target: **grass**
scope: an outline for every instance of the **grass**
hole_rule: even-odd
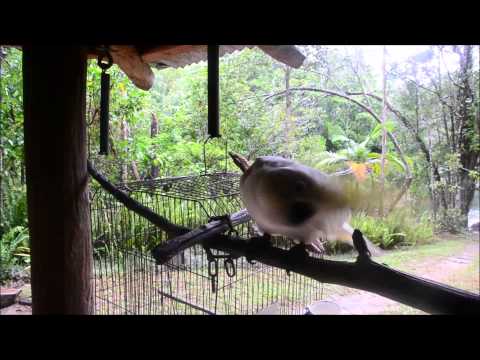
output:
[[[472,263],[465,269],[454,273],[449,276],[446,280],[447,283],[455,287],[460,288],[480,295],[480,285],[479,276],[480,272],[479,265],[479,260],[480,262],[478,252]]]
[[[457,237],[450,236],[445,238],[437,238],[433,243],[425,245],[410,247],[405,249],[392,251],[375,259],[375,261],[386,264],[393,268],[404,271],[415,270],[415,265],[422,261],[451,256],[459,252],[465,245],[465,238],[457,236]]]
[[[474,240],[476,235],[456,235],[443,235],[436,239],[435,243],[418,247],[410,250],[405,250],[392,253],[382,257],[380,261],[386,263],[391,267],[414,274],[418,272],[420,263],[426,260],[434,262],[443,260],[444,258],[457,256],[461,254],[463,248],[474,241],[478,244],[478,240]],[[480,294],[479,263],[479,252],[477,251],[474,255],[469,265],[465,268],[448,273],[442,278],[441,282],[457,288]],[[423,315],[427,313],[402,304],[390,306],[381,314],[410,315]]]

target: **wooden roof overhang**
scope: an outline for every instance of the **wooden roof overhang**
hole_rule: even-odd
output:
[[[150,66],[160,69],[170,67],[177,68],[186,66],[198,62],[207,60],[207,45],[169,45],[147,46],[119,45],[112,45],[109,47],[113,60],[138,88],[145,90],[149,90],[153,85],[155,76]],[[252,48],[256,46],[273,58],[289,66],[296,68],[300,67],[303,63],[305,57],[294,45],[220,45],[219,54],[221,56],[246,48]],[[96,58],[99,53],[99,48],[92,48],[89,52],[89,58]]]

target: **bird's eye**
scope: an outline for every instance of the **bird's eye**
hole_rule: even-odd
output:
[[[294,185],[294,189],[296,193],[300,193],[304,191],[306,187],[306,183],[302,181],[296,181]]]

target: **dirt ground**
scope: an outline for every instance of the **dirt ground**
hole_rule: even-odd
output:
[[[478,292],[479,283],[478,267],[472,266],[473,262],[478,262],[479,246],[479,242],[477,238],[469,241],[464,241],[464,246],[460,250],[455,253],[445,257],[432,256],[417,262],[413,260],[401,267],[406,271],[412,274],[450,285]],[[334,301],[341,309],[341,314],[350,314],[354,315],[371,314],[426,314],[423,312],[375,294],[364,291],[351,289],[348,295],[335,295],[325,300]],[[0,315],[30,315],[32,312],[30,306],[17,303],[6,308],[0,309]],[[30,296],[30,290],[29,285],[25,285],[18,299],[28,299]]]
[[[0,315],[31,315],[32,313],[31,306],[25,305],[21,305],[17,303],[7,307],[1,309],[0,311]]]
[[[478,241],[468,241],[460,252],[451,256],[446,257],[440,260],[437,258],[427,259],[420,262],[413,262],[406,266],[408,272],[415,275],[435,281],[462,288],[466,286],[459,286],[456,274],[462,274],[466,281],[470,282],[467,286],[469,291],[473,289],[478,289],[479,275],[472,272],[477,270],[471,269],[474,261],[478,261],[479,245]],[[384,297],[368,292],[355,289],[353,293],[346,296],[334,296],[328,299],[341,307],[341,314],[347,315],[384,314],[427,314],[424,312],[399,303]],[[471,282],[476,282],[475,284],[471,284]]]
[[[24,284],[23,281],[19,284],[12,284],[12,288],[21,288],[22,290],[17,298],[17,302],[10,306],[0,309],[0,315],[31,315],[32,313],[31,306],[25,304],[31,303],[31,293],[30,284]]]

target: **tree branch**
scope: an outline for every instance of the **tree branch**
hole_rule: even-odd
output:
[[[89,173],[102,187],[105,190],[113,196],[117,200],[130,210],[149,221],[167,233],[171,237],[181,235],[187,233],[190,229],[172,223],[167,219],[157,214],[135,200],[109,182],[104,176],[97,171],[90,161],[87,161],[87,168]]]
[[[204,240],[204,244],[208,247],[228,253],[235,257],[249,256],[249,258],[270,266],[292,271],[320,282],[340,285],[372,292],[429,313],[438,314],[480,314],[480,298],[474,294],[402,272],[377,263],[364,256],[359,256],[355,262],[334,261],[307,257],[302,261],[292,264],[289,251],[274,247],[259,247],[253,249],[244,239],[222,236],[217,236]]]
[[[320,282],[335,284],[372,292],[399,302],[430,313],[439,314],[463,313],[468,314],[479,313],[480,307],[480,298],[474,294],[389,268],[373,261],[362,249],[366,249],[366,245],[360,232],[356,230],[357,238],[354,237],[354,243],[359,255],[355,263],[349,262],[327,260],[307,257],[292,264],[292,258],[289,251],[272,246],[262,247],[252,246],[251,242],[238,236],[226,236],[220,234],[228,229],[227,223],[220,221],[214,221],[155,248],[152,253],[158,264],[164,264],[180,251],[200,242],[206,247],[224,252],[235,258],[246,257],[270,266],[294,272]],[[233,224],[249,220],[248,214],[243,210],[231,216]]]
[[[129,209],[171,235],[179,235],[186,234],[164,244],[162,250],[152,252],[160,263],[176,252],[183,250],[200,242],[206,247],[228,253],[233,257],[240,257],[248,255],[252,259],[267,265],[295,272],[321,282],[336,284],[372,292],[430,313],[452,313],[479,314],[480,305],[480,298],[474,294],[394,270],[374,262],[361,250],[363,238],[353,240],[359,254],[356,263],[326,260],[307,257],[303,260],[292,265],[292,258],[288,251],[271,246],[263,247],[252,247],[248,241],[237,236],[219,235],[231,228],[226,220],[217,220],[192,231],[184,227],[176,225],[145,207],[114,186],[87,161],[88,172],[98,181],[103,188]],[[247,212],[243,210],[231,216],[232,225],[243,223],[250,219]]]
[[[164,264],[167,262],[180,252],[188,248],[200,243],[204,240],[223,233],[230,229],[230,226],[235,226],[249,221],[251,218],[246,209],[244,209],[229,216],[229,220],[227,220],[228,215],[225,216],[225,219],[220,219],[212,221],[183,235],[177,237],[157,246],[151,251],[152,255],[156,260],[158,264]]]

